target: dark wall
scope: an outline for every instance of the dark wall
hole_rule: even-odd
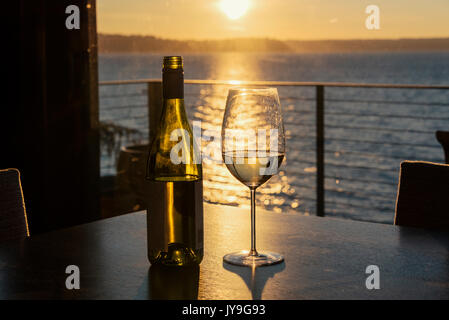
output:
[[[19,32],[16,40],[10,49],[15,58],[11,61],[16,78],[16,95],[9,94],[9,104],[1,109],[6,112],[0,119],[2,130],[2,137],[7,137],[3,146],[0,161],[0,168],[15,167],[21,171],[25,199],[32,234],[94,220],[100,218],[98,185],[99,179],[98,91],[96,16],[95,1],[63,0],[20,0],[10,13],[14,24],[19,26]],[[77,5],[80,9],[80,29],[67,30],[65,23],[68,16],[65,11],[68,5]]]

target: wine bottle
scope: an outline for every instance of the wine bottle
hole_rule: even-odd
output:
[[[203,260],[203,207],[202,166],[197,154],[193,133],[189,124],[184,104],[183,73],[183,57],[175,56],[164,57],[163,66],[163,107],[159,126],[151,143],[148,157],[147,176],[149,182],[147,222],[148,257],[151,264],[157,264],[178,266],[197,265]]]

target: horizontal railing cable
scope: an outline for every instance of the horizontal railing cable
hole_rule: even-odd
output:
[[[426,102],[408,102],[404,101],[384,100],[374,100],[366,101],[368,100],[348,99],[341,99],[327,98],[326,101],[331,102],[335,102],[356,103],[362,103],[379,104],[400,105],[406,105],[427,106],[438,106],[449,107],[449,103],[430,102],[432,103]]]
[[[274,86],[307,87],[326,86],[324,87],[369,88],[379,88],[402,89],[422,89],[445,90],[449,90],[449,85],[433,85],[411,84],[388,84],[378,83],[380,84],[372,83],[368,84],[364,83],[338,82],[312,82],[290,81],[243,81],[221,80],[208,80],[186,79],[184,81],[185,84],[212,85],[239,86],[264,86],[269,85]],[[116,80],[100,81],[98,85],[120,85],[135,84],[156,83],[160,83],[162,79],[137,79],[135,80]]]
[[[434,117],[418,116],[414,116],[395,114],[384,114],[362,113],[353,113],[335,112],[329,111],[325,113],[327,114],[325,115],[347,116],[368,117],[372,117],[391,118],[410,119],[421,120],[445,120],[445,121],[449,120],[449,117]]]
[[[356,182],[367,183],[383,184],[393,186],[397,186],[397,184],[392,182],[385,181],[373,179],[368,179],[350,178],[339,176],[326,175],[325,177],[326,179],[330,179]]]

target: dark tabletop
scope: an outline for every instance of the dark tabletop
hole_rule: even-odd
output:
[[[222,258],[224,254],[242,249],[248,249],[250,239],[248,210],[216,205],[205,205],[205,257],[199,268],[180,269],[151,267],[146,256],[146,222],[145,213],[134,213],[36,236],[22,241],[5,243],[0,246],[0,299],[36,298],[119,299],[195,299],[422,299],[449,299],[449,235],[425,230],[328,218],[308,217],[259,211],[257,217],[258,249],[275,251],[284,255],[285,263],[273,266],[254,269],[223,264]],[[80,269],[80,290],[68,290],[65,286],[66,275],[65,270],[68,265],[77,265]],[[377,265],[380,269],[380,290],[368,290],[364,283],[369,275],[364,272],[368,265]]]

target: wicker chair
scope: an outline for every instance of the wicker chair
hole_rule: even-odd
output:
[[[394,224],[398,225],[425,228],[441,229],[449,232],[449,165],[415,161],[403,161],[401,165]]]
[[[449,132],[445,131],[437,131],[436,133],[436,137],[438,141],[439,141],[443,148],[445,156],[445,160],[446,164],[449,164]]]
[[[29,236],[29,231],[28,224],[20,178],[20,172],[16,169],[6,169],[4,170],[0,170],[0,242],[8,240],[24,238]]]

